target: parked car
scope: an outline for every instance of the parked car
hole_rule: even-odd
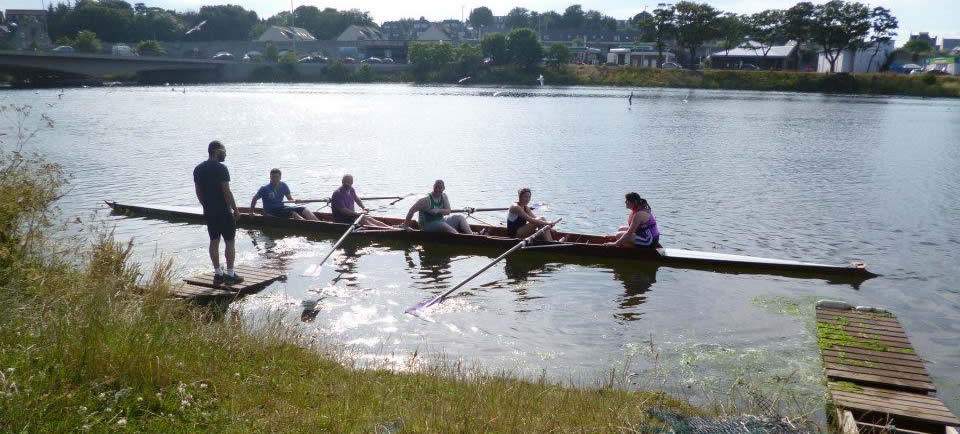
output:
[[[938,69],[932,69],[930,70],[924,71],[924,74],[935,75],[950,75],[950,73],[946,72],[946,71]]]
[[[667,62],[662,64],[662,69],[679,69],[683,68],[679,64],[672,62]]]
[[[741,71],[742,70],[757,70],[761,69],[757,66],[752,64],[744,64],[740,66]]]
[[[251,51],[246,53],[245,53],[242,60],[245,62],[249,62],[256,63],[264,61],[264,54],[258,51]]]
[[[366,59],[364,59],[359,63],[364,64],[382,64],[383,62],[380,58],[374,57],[369,57]]]
[[[74,53],[75,51],[73,47],[65,45],[60,45],[62,46],[58,46],[52,50],[53,52],[62,53]]]
[[[111,51],[112,55],[117,56],[136,56],[137,54],[128,46],[124,44],[116,44],[118,45],[113,45]]]
[[[395,62],[392,58],[388,57],[386,57],[382,59],[382,63],[387,64],[394,64]]]
[[[356,59],[351,57],[342,57],[341,59],[343,63],[350,64],[352,64],[357,63]]]
[[[214,60],[230,61],[234,60],[234,55],[228,52],[222,51],[220,51],[210,58]]]
[[[321,64],[328,63],[328,58],[323,56],[315,55],[311,55],[300,58],[297,63],[317,63]]]

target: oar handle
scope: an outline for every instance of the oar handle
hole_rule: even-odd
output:
[[[331,198],[324,198],[322,199],[306,199],[289,201],[287,200],[282,202],[286,203],[307,203],[326,202],[330,202]],[[385,197],[361,197],[360,200],[394,200],[403,199],[403,197],[397,196],[387,196]]]

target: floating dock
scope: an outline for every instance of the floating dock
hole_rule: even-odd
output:
[[[286,276],[282,270],[263,266],[245,265],[239,265],[235,267],[236,273],[245,279],[241,284],[232,284],[214,283],[214,274],[210,272],[200,275],[186,278],[183,285],[174,289],[172,295],[177,298],[202,300],[216,298],[234,297],[259,291],[275,281],[285,280]]]
[[[903,329],[894,315],[882,310],[867,308],[854,308],[841,302],[823,301],[817,303],[816,316],[819,344],[830,400],[835,408],[838,425],[843,433],[921,433],[958,434],[957,427],[960,421],[936,395],[936,388],[925,368],[923,361],[916,353]]]

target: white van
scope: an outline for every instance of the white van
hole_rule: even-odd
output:
[[[119,56],[136,56],[136,53],[128,46],[124,44],[118,44],[112,46],[112,55]]]

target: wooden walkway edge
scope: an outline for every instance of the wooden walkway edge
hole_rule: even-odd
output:
[[[895,316],[886,312],[852,307],[841,302],[819,301],[816,308],[817,334],[830,400],[836,409],[837,425],[843,433],[871,433],[890,432],[891,427],[896,427],[896,432],[913,433],[937,433],[956,434],[960,421],[935,394],[936,388],[924,365]]]
[[[243,283],[233,285],[214,283],[214,276],[212,272],[184,279],[184,284],[172,290],[172,295],[176,298],[203,301],[220,298],[231,298],[259,291],[277,280],[286,280],[286,276],[282,270],[268,267],[251,265],[239,265],[235,267],[236,273],[245,279]]]

